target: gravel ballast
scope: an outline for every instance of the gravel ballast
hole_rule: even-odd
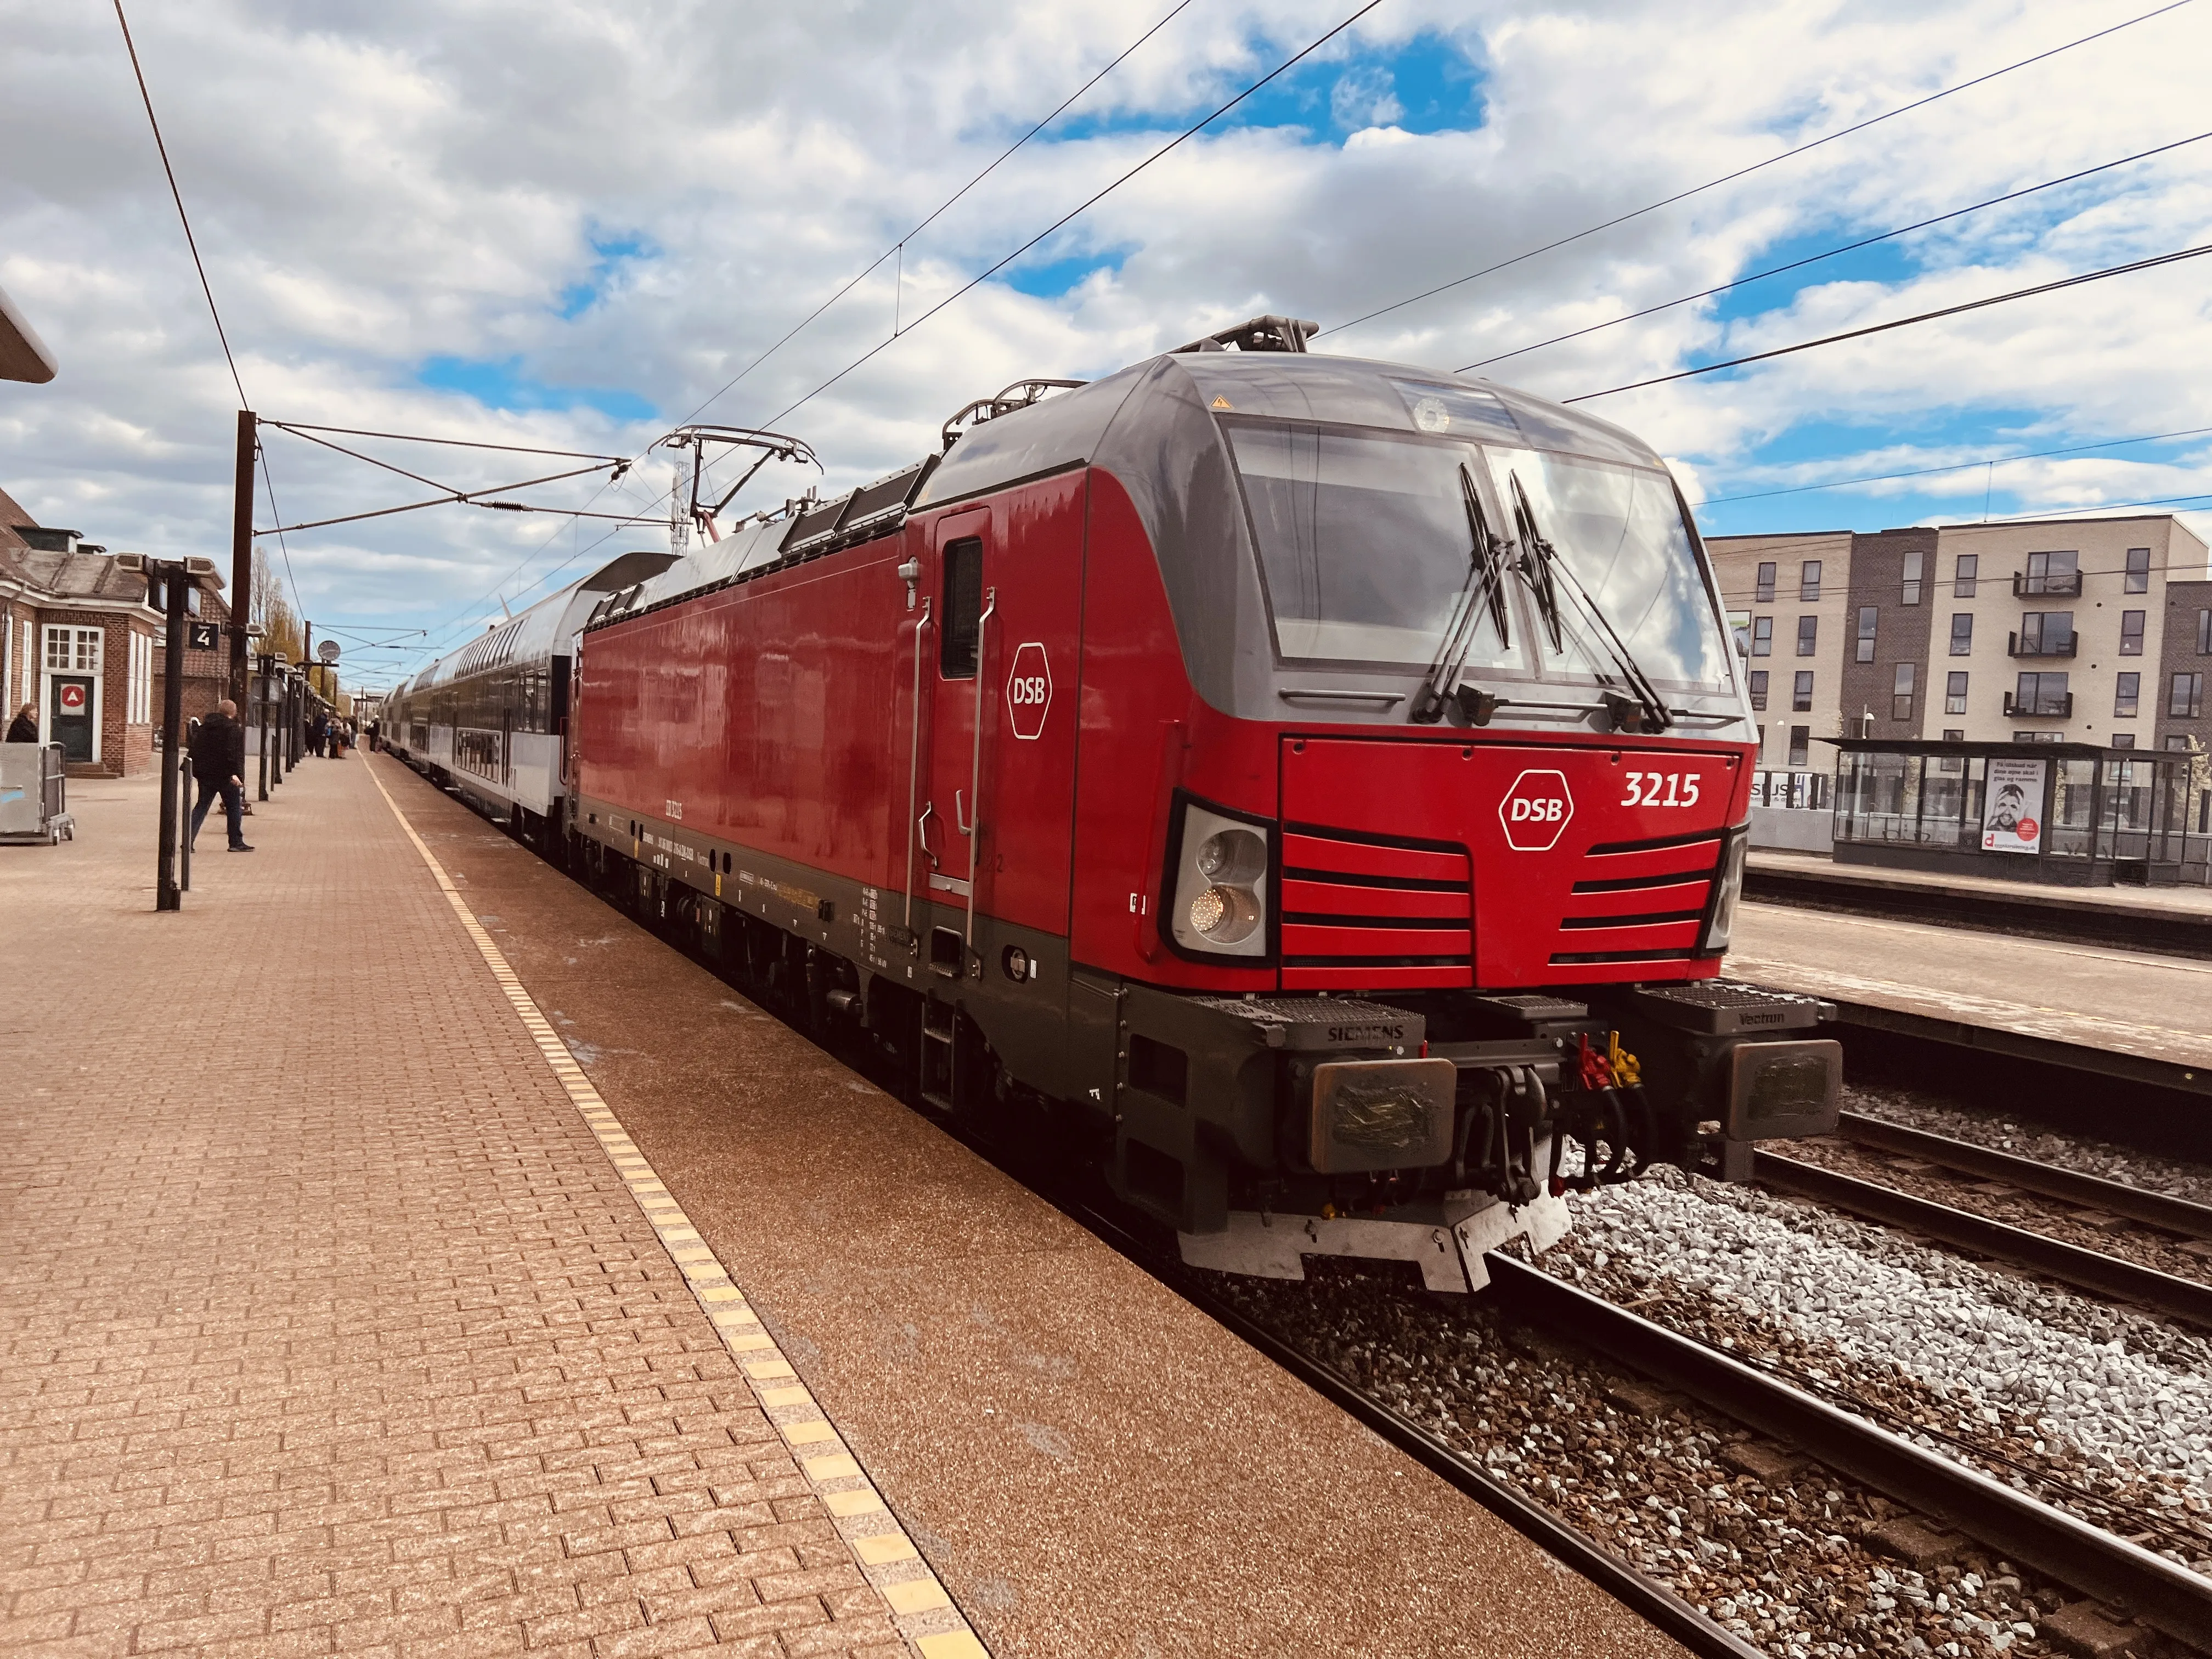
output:
[[[2129,1514],[2143,1517],[2144,1543],[2205,1572],[2212,1561],[2212,1345],[2160,1322],[2002,1273],[1813,1206],[1670,1173],[1587,1194],[1576,1201],[1576,1229],[1541,1264],[1649,1316],[1754,1358],[1782,1357],[1798,1370],[1911,1419],[1935,1450],[2027,1476],[2045,1498],[2134,1536]],[[2067,1489],[2118,1505],[2118,1512],[2069,1497]]]
[[[1764,1445],[1727,1419],[1624,1379],[1586,1354],[1504,1323],[1484,1300],[1426,1295],[1389,1270],[1358,1262],[1316,1260],[1304,1285],[1206,1273],[1205,1287],[1571,1523],[1777,1659],[1890,1659],[1890,1656],[2040,1655],[2066,1651],[2039,1637],[2041,1623],[2070,1595],[1971,1547],[1954,1561],[1918,1571],[1876,1553],[1870,1535],[1904,1510],[1845,1479]]]

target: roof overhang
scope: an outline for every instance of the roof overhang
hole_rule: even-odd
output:
[[[4,290],[0,290],[0,378],[37,384],[50,383],[56,376],[58,368],[49,349],[10,301]]]

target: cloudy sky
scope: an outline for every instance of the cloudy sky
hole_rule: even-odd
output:
[[[781,425],[821,451],[830,486],[866,480],[921,455],[951,410],[1024,374],[1091,376],[1257,312],[1286,311],[1324,324],[1316,348],[1477,372],[1561,398],[2212,241],[2212,136],[2201,69],[2212,59],[2212,5],[2156,0],[1521,4],[1510,0],[1382,0],[1335,40],[955,303],[915,319],[1354,11],[1361,0],[756,4],[744,0],[325,0],[140,4],[130,21],[252,406],[274,419],[633,456],[685,417]],[[1591,404],[1672,458],[1709,532],[1893,525],[2212,495],[2212,258]],[[107,0],[0,0],[0,281],[62,362],[52,386],[0,385],[0,480],[33,514],[118,548],[227,554],[236,403]],[[374,685],[626,546],[665,545],[665,527],[450,507],[288,535],[279,558],[305,609]],[[432,492],[275,432],[258,525],[331,518]],[[2118,24],[2117,31],[1351,327],[1352,319]],[[484,489],[582,463],[341,439],[452,489]],[[610,488],[599,476],[520,491],[519,499],[606,513],[664,514],[670,466],[659,451]],[[1051,124],[766,361],[760,355],[1153,26],[1160,27]],[[1534,351],[1528,347],[2017,191],[2016,199]],[[817,475],[772,466],[738,505],[780,502]]]

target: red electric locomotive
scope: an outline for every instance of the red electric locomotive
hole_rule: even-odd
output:
[[[943,455],[844,496],[756,522],[599,603],[575,647],[568,825],[586,862],[824,1025],[847,1020],[901,1056],[922,1100],[951,1114],[1027,1126],[1102,1165],[1122,1200],[1179,1231],[1188,1261],[1292,1277],[1312,1253],[1409,1258],[1437,1288],[1480,1286],[1481,1251],[1522,1231],[1543,1246],[1565,1224],[1559,1193],[1662,1159],[1740,1175],[1753,1139],[1832,1128],[1841,1054],[1810,1034],[1821,1005],[1717,979],[1741,879],[1755,731],[1703,546],[1662,460],[1626,430],[1484,380],[1304,351],[1310,325],[1267,317],[1086,385],[1030,381],[955,417]]]

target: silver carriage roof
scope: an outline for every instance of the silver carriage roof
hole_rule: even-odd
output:
[[[579,608],[579,600],[598,601],[600,596],[647,581],[672,562],[676,556],[662,550],[633,550],[617,556],[584,577],[511,617],[418,672],[403,689],[410,693],[447,684],[514,662],[540,660],[564,652],[589,605]]]

